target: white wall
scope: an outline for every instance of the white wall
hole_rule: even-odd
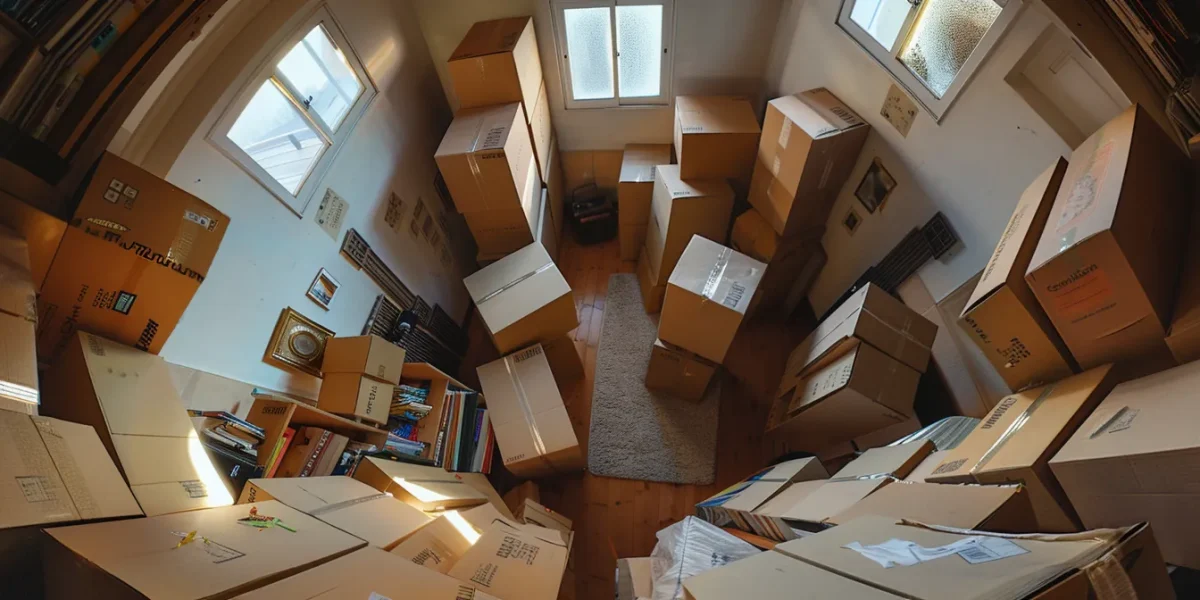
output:
[[[1070,148],[1003,79],[1050,22],[1039,12],[1028,5],[955,102],[939,125],[922,111],[905,139],[879,113],[893,79],[834,24],[841,0],[796,0],[786,2],[777,32],[768,75],[770,90],[785,94],[826,86],[874,127],[851,177],[839,196],[823,242],[830,259],[808,298],[819,316],[869,266],[877,262],[914,227],[922,225],[938,210],[944,212],[966,247],[946,263],[932,261],[919,272],[935,300],[939,300],[984,267],[1021,192],[1056,156],[1069,154]],[[867,214],[852,193],[874,157],[879,157],[899,182],[881,213]],[[852,204],[865,220],[851,238],[840,221]]]
[[[565,110],[549,0],[415,0],[416,8],[426,40],[448,98],[456,106],[445,63],[474,21],[532,14],[552,112],[552,120],[562,150],[622,149],[627,143],[671,143],[673,107]],[[676,15],[673,92],[677,95],[700,94],[736,94],[762,98],[771,43],[782,4],[781,0],[676,0]]]
[[[457,274],[446,273],[427,243],[410,238],[407,218],[397,233],[382,222],[391,191],[402,196],[410,216],[413,202],[422,197],[430,210],[442,211],[432,182],[437,170],[432,157],[451,116],[410,3],[385,0],[328,0],[328,4],[380,92],[330,168],[301,220],[204,139],[216,118],[243,83],[248,66],[259,64],[277,36],[286,34],[287,24],[304,18],[315,4],[298,0],[254,1],[265,7],[230,44],[198,83],[196,97],[217,90],[200,112],[199,123],[170,168],[167,179],[226,213],[232,221],[209,275],[161,353],[168,361],[257,385],[309,394],[317,390],[317,379],[280,370],[261,361],[279,311],[289,306],[340,334],[358,335],[380,288],[339,253],[341,235],[335,242],[313,220],[325,187],[331,187],[349,202],[349,214],[341,234],[354,227],[413,291],[457,317],[465,315],[468,299]],[[329,313],[305,297],[305,291],[322,266],[342,283]],[[183,106],[177,121],[196,108]]]

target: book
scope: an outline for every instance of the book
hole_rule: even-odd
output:
[[[294,428],[288,427],[279,437],[276,444],[276,448],[272,455],[267,462],[268,469],[266,477],[274,477],[296,433]]]
[[[479,427],[476,436],[477,442],[470,470],[473,472],[483,472],[483,466],[489,444],[491,437],[491,432],[490,417],[487,409],[479,409],[478,414]]]
[[[318,445],[331,433],[318,427],[305,426],[297,429],[295,434],[291,441],[290,446],[283,455],[281,463],[277,472],[278,477],[298,477],[308,464],[314,453],[319,450]]]
[[[464,394],[462,414],[459,425],[459,442],[458,455],[454,464],[454,471],[469,471],[471,462],[474,456],[475,445],[477,444],[477,428],[476,414],[478,410],[478,394],[472,393]]]
[[[215,411],[193,410],[189,409],[188,413],[192,416],[199,416],[222,421],[228,426],[242,431],[259,439],[265,438],[265,430],[261,427],[253,424],[226,411]]]
[[[334,469],[340,461],[348,440],[346,436],[330,432],[332,433],[324,449],[322,449],[320,456],[308,476],[326,476],[331,475]]]
[[[53,32],[48,33],[43,47],[47,49],[52,49],[69,34],[72,29],[79,23],[96,4],[98,0],[84,0],[77,8],[75,12],[66,18],[58,28]]]
[[[329,430],[320,430],[320,433],[305,461],[303,466],[297,476],[302,477],[310,476],[315,470],[333,435]]]

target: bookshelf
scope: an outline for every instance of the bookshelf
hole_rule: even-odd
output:
[[[138,0],[145,10],[115,39],[83,79],[78,89],[62,107],[58,117],[40,139],[27,127],[0,118],[0,190],[60,219],[67,220],[73,211],[75,191],[149,87],[186,43],[195,37],[226,0]],[[54,55],[48,44],[78,12],[96,4],[90,0],[67,0],[52,18],[31,31],[11,16],[0,11],[0,27],[12,33],[20,42],[0,67],[0,104],[10,92],[19,94],[29,88],[14,85],[26,69],[38,69],[27,64]]]
[[[273,449],[287,428],[316,427],[347,436],[350,440],[372,444],[379,448],[383,447],[387,439],[387,432],[383,430],[329,413],[311,406],[295,401],[276,398],[256,398],[246,420],[264,429],[265,437],[260,445],[259,462],[260,466],[269,466],[264,464]]]

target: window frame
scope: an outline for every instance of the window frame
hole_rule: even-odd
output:
[[[874,60],[938,123],[943,119],[958,96],[965,88],[984,61],[1009,29],[1025,5],[1025,0],[991,0],[1001,7],[1001,11],[958,72],[946,92],[940,98],[927,86],[922,79],[900,60],[899,56],[907,40],[914,32],[921,13],[929,4],[928,0],[913,2],[909,12],[892,48],[886,48],[849,17],[858,0],[843,0],[834,23]]]
[[[675,14],[675,0],[551,0],[558,64],[566,109],[586,109],[651,106],[658,107],[671,105],[672,96]],[[619,54],[617,44],[617,25],[616,8],[620,6],[641,6],[658,5],[663,7],[662,39],[663,57],[660,67],[660,92],[658,96],[621,97],[619,73]],[[612,44],[613,98],[586,100],[574,100],[569,57],[565,27],[565,10],[578,8],[610,8],[610,36]]]
[[[360,120],[378,94],[379,90],[327,4],[321,4],[306,18],[294,27],[288,34],[253,71],[243,77],[240,89],[214,124],[207,137],[208,141],[266,189],[299,218],[303,218],[304,212],[312,202],[328,170]],[[296,193],[292,193],[271,175],[228,136],[232,127],[264,83],[272,83],[322,141],[324,148]],[[279,68],[279,62],[317,26],[322,26],[332,42],[344,55],[349,66],[363,87],[363,91],[347,110],[336,130],[330,128],[316,110],[310,110],[303,106],[300,93]]]

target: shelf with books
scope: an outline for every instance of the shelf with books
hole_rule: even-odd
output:
[[[415,422],[415,442],[423,446],[420,457],[449,471],[464,472],[487,472],[491,465],[490,457],[493,437],[490,425],[486,418],[486,405],[484,396],[428,363],[405,363],[401,378],[401,384],[425,390],[425,403],[430,407],[426,415]]]
[[[387,431],[332,414],[300,402],[278,398],[260,398],[255,399],[246,420],[264,430],[265,434],[258,455],[259,464],[270,470],[277,469],[283,454],[288,451],[284,446],[286,433],[291,429],[293,438],[304,428],[308,427],[321,429],[344,437],[347,441],[373,445],[380,450],[386,446]]]

